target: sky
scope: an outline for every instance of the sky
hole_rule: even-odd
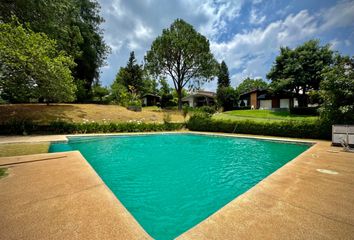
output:
[[[105,21],[102,25],[104,32],[104,40],[111,47],[111,52],[107,58],[107,64],[101,68],[100,81],[103,85],[108,86],[113,82],[120,67],[124,67],[128,60],[130,51],[134,51],[138,62],[142,64],[144,56],[157,36],[161,35],[163,29],[169,27],[175,19],[180,18],[193,25],[195,29],[209,39],[211,51],[219,62],[225,61],[229,69],[232,87],[236,87],[246,77],[266,79],[266,75],[278,54],[281,46],[287,46],[293,48],[311,39],[319,39],[322,44],[331,44],[332,49],[346,55],[354,55],[354,0],[215,0],[98,0],[101,5],[101,14]],[[205,90],[216,91],[216,80],[201,86]]]

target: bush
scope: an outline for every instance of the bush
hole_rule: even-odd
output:
[[[251,106],[239,106],[234,108],[236,109],[234,110],[250,110],[251,108]]]
[[[25,133],[28,134],[39,133],[66,134],[71,134],[94,133],[105,133],[128,132],[142,132],[165,131],[173,131],[182,129],[185,125],[182,123],[144,123],[139,121],[120,123],[72,123],[61,121],[57,121],[53,122],[48,125],[43,125],[33,124],[32,122],[14,121],[9,122],[0,124],[0,134],[10,134],[21,135]]]
[[[326,139],[331,139],[331,126],[321,122],[315,121],[290,121],[268,122],[259,122],[247,120],[235,121],[219,120],[215,120],[211,118],[195,114],[189,120],[187,124],[187,129],[194,131],[203,131],[216,132],[237,133],[246,134],[265,135],[287,137],[303,138]]]
[[[235,109],[237,106],[238,95],[236,91],[236,90],[231,87],[222,87],[217,89],[217,102],[220,108],[221,107],[222,107],[224,111],[227,111]]]
[[[319,115],[318,108],[319,107],[297,107],[293,108],[290,108],[290,112],[291,114],[300,115],[308,115],[317,116]]]
[[[216,111],[216,107],[214,106],[204,106],[197,108],[197,111],[202,112],[204,112],[210,115],[213,115]]]
[[[161,97],[161,108],[167,108],[177,106],[176,102],[173,101],[173,95],[171,94],[163,94]]]

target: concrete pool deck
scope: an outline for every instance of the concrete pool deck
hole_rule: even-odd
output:
[[[210,217],[177,238],[181,239],[354,239],[354,153],[341,152],[341,148],[331,147],[329,141],[316,141],[316,144],[246,192],[235,199]],[[103,182],[78,151],[72,152],[56,153],[0,158],[0,167],[7,167],[9,175],[0,180],[0,239],[146,239],[150,238]],[[64,135],[20,137],[0,137],[0,143],[47,141],[67,141]],[[256,137],[249,135],[221,134],[211,133],[209,134],[243,137]],[[292,139],[268,137],[268,139],[277,139],[289,141],[299,141],[299,139]],[[315,141],[302,139],[300,141],[313,142]]]

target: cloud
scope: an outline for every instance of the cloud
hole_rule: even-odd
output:
[[[153,40],[177,18],[182,18],[191,24],[210,40],[212,52],[219,61],[225,60],[229,68],[233,86],[237,85],[244,77],[265,77],[266,74],[279,51],[280,46],[288,46],[293,47],[312,38],[324,38],[328,41],[332,40],[336,48],[347,47],[350,51],[354,37],[353,33],[354,25],[354,2],[349,0],[340,1],[324,9],[319,6],[315,9],[299,9],[294,12],[295,6],[291,5],[283,6],[284,11],[277,13],[278,9],[275,1],[271,4],[274,8],[266,8],[261,0],[246,1],[206,0],[172,0],[168,1],[158,0],[143,1],[139,0],[115,0],[111,1],[99,0],[102,7],[102,14],[106,21],[103,26],[105,31],[103,36],[112,49],[112,53],[108,58],[109,68],[102,68],[101,81],[106,85],[110,84],[119,68],[125,65],[128,59],[130,51],[135,51],[138,62],[142,62],[144,54],[150,47]],[[216,81],[204,85],[206,89],[213,90],[216,86]],[[337,28],[343,28],[341,35],[337,34]]]
[[[242,33],[237,33],[230,41],[224,42],[212,42],[212,50],[219,60],[225,60],[233,74],[231,79],[234,86],[239,84],[245,77],[255,77],[260,76],[264,77],[269,70],[271,65],[281,46],[288,46],[293,47],[303,42],[312,38],[317,38],[328,31],[333,30],[339,27],[354,27],[354,4],[350,1],[344,1],[326,10],[324,9],[315,14],[311,14],[308,10],[302,10],[295,14],[291,13],[285,19],[276,21],[269,24],[263,28],[254,28]],[[333,49],[337,50],[344,44],[336,38],[330,41]],[[250,23],[257,23],[258,18],[253,9],[250,14]],[[350,46],[351,42],[348,40],[344,42],[346,46]]]
[[[332,7],[328,9],[323,9],[318,15],[322,20],[322,24],[320,30],[321,31],[326,31],[334,28],[349,27],[353,27],[354,19],[354,1],[350,0],[346,0],[348,1],[340,1],[339,3]]]
[[[238,71],[232,76],[237,79],[232,79],[235,86],[239,83],[246,77],[264,76],[269,68],[269,64],[273,61],[274,56],[279,50],[279,46],[289,45],[293,45],[301,40],[314,35],[317,29],[317,26],[314,18],[305,10],[295,14],[291,14],[284,19],[273,22],[262,28],[256,28],[243,33],[235,34],[233,38],[227,42],[212,42],[211,47],[215,55],[219,60],[224,59],[232,72]]]
[[[103,25],[105,40],[112,49],[112,55],[107,59],[110,65],[110,69],[102,69],[101,80],[105,85],[109,85],[113,80],[116,73],[120,67],[126,64],[130,51],[134,51],[139,63],[143,61],[143,56],[149,48],[153,40],[161,33],[163,28],[168,28],[173,21],[178,18],[182,18],[191,24],[200,32],[209,38],[217,40],[221,33],[226,33],[231,21],[239,16],[244,1],[205,0],[207,1],[184,0],[159,1],[155,0],[144,1],[136,0],[125,1],[121,0],[108,1],[104,0],[100,0],[102,15],[106,21]]]
[[[260,17],[255,9],[252,9],[250,14],[250,18],[249,20],[251,24],[256,25],[262,24],[266,19],[266,16],[265,15],[261,16]]]

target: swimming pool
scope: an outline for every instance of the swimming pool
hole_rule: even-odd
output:
[[[70,137],[68,143],[53,143],[50,147],[50,152],[56,152],[74,150],[79,150],[111,190],[148,233],[155,239],[172,239],[176,237],[205,219],[239,195],[245,192],[264,178],[307,149],[310,145],[252,139],[190,134],[156,134],[152,135],[103,136],[95,137]]]

